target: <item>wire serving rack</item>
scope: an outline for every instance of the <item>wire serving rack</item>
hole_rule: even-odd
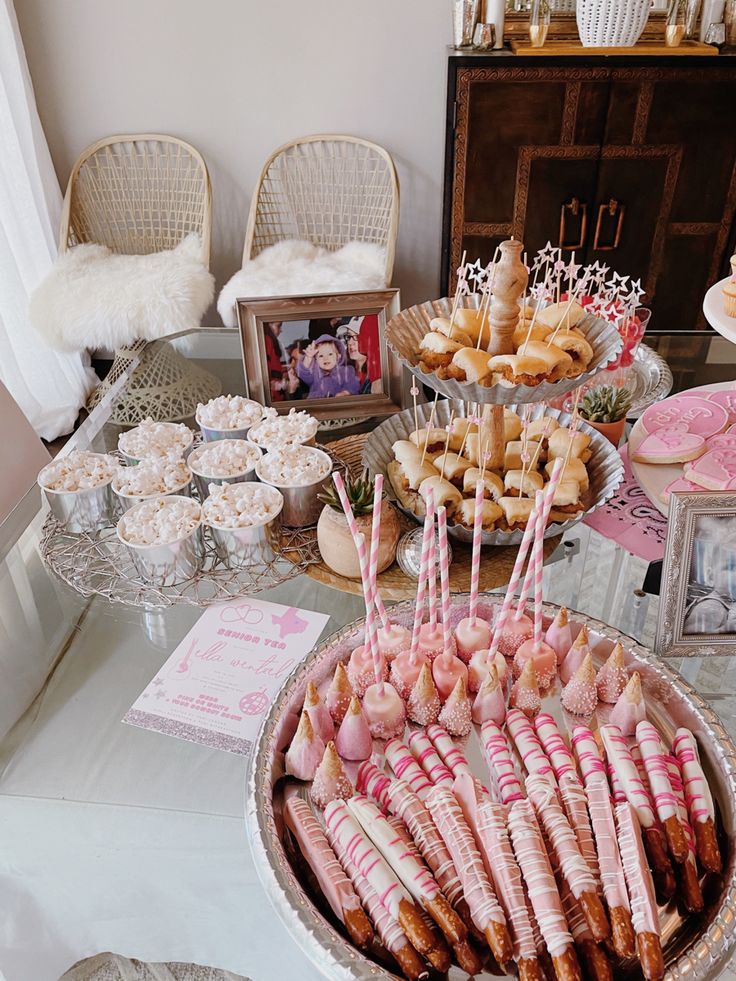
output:
[[[202,567],[194,577],[176,585],[162,587],[145,584],[138,575],[127,548],[118,540],[115,523],[123,513],[117,502],[113,523],[95,532],[78,534],[67,532],[50,513],[42,530],[40,553],[48,568],[62,581],[84,597],[100,596],[111,603],[157,611],[183,604],[204,607],[263,591],[303,574],[312,565],[321,561],[314,527],[281,529],[277,555],[272,560],[238,568],[228,568],[220,561],[207,528],[203,528],[205,552]],[[340,457],[326,447],[322,447],[333,460],[333,469],[346,470],[346,466]],[[199,501],[197,490],[193,487],[192,496]]]

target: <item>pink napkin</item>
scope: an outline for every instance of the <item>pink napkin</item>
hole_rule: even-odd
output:
[[[605,537],[615,542],[632,554],[647,561],[655,561],[663,559],[667,533],[667,520],[649,500],[632,474],[628,459],[628,446],[619,450],[624,466],[624,479],[613,498],[586,518],[584,522]]]

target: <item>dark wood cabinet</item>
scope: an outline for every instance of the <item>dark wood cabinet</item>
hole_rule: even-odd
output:
[[[500,241],[511,235],[523,240],[530,256],[550,240],[586,263],[598,259],[621,273],[641,279],[647,291],[646,303],[653,308],[652,330],[665,331],[704,329],[700,303],[709,284],[728,273],[728,259],[734,247],[736,200],[736,58],[690,59],[569,59],[551,64],[528,58],[459,55],[449,57],[447,134],[442,287],[451,290],[462,253],[488,261]]]

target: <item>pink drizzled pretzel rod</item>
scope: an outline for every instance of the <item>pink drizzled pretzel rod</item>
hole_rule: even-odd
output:
[[[455,778],[462,773],[472,774],[468,761],[462,751],[455,743],[447,731],[441,725],[433,724],[426,728],[426,733],[443,762]]]
[[[679,820],[677,800],[671,784],[665,751],[658,731],[648,720],[643,720],[636,726],[636,739],[648,780],[657,815],[664,829],[671,855],[677,863],[682,864],[687,858],[688,852],[686,838]]]
[[[414,792],[423,801],[434,785],[432,780],[417,762],[407,746],[399,738],[394,738],[387,743],[384,750],[386,760],[396,776],[400,780],[406,781]]]
[[[294,795],[287,798],[284,807],[284,821],[315,876],[324,896],[337,917],[345,926],[352,940],[359,948],[364,949],[370,945],[373,937],[373,931],[361,907],[359,898],[352,884],[346,875],[309,805],[300,797]]]
[[[688,912],[699,912],[703,909],[704,901],[698,875],[697,856],[694,833],[690,824],[686,805],[682,775],[677,759],[671,755],[666,755],[666,763],[671,786],[676,799],[679,819],[687,845],[687,859],[676,871],[679,875],[679,890],[683,904]]]
[[[452,786],[454,778],[451,771],[445,764],[433,744],[424,730],[414,730],[408,738],[408,744],[411,754],[415,758],[434,785],[439,786]]]
[[[430,627],[434,634],[437,624],[437,600],[436,577],[436,552],[437,548],[435,532],[435,514],[434,493],[430,490],[427,495],[425,523],[429,523],[431,530],[427,575],[428,585]]]
[[[696,741],[692,733],[684,728],[678,728],[672,743],[672,751],[678,761],[682,772],[686,804],[691,823],[695,836],[697,853],[701,863],[706,870],[716,872],[721,870],[722,861],[715,830],[715,810],[712,797],[701,765]]]
[[[435,787],[427,799],[427,807],[452,857],[461,879],[472,919],[477,929],[483,933],[491,950],[499,964],[504,964],[512,958],[513,950],[504,915],[492,886],[485,872],[482,861],[471,832],[464,820],[460,806],[450,789],[445,787]]]
[[[588,725],[579,724],[573,728],[572,737],[572,744],[580,769],[586,789],[592,784],[603,784],[608,791],[608,783],[605,764],[601,750],[593,732]]]
[[[449,580],[449,556],[447,538],[446,508],[442,506],[437,510],[438,524],[439,558],[440,570],[441,595],[444,647],[445,652],[452,652],[452,635],[450,622],[451,608],[451,598]]]
[[[469,610],[469,615],[472,627],[476,626],[478,600],[480,581],[480,567],[484,488],[483,472],[476,486],[471,565],[471,574]]]
[[[548,838],[561,871],[574,897],[580,904],[589,928],[596,942],[602,942],[610,936],[610,925],[597,893],[596,882],[580,850],[574,833],[553,789],[540,775],[535,774],[526,779],[527,791],[538,819]]]
[[[540,712],[535,718],[532,723],[540,744],[550,763],[555,776],[558,781],[565,775],[573,774],[577,778],[577,773],[572,752],[568,747],[553,716],[546,712]]]
[[[370,580],[369,563],[365,548],[365,540],[363,535],[359,534],[358,538],[360,543],[358,550],[360,569],[366,612],[365,639],[365,647],[370,651],[374,668],[375,680],[380,695],[384,694],[383,664],[378,645],[377,628],[374,605],[371,601],[372,591]]]
[[[554,872],[559,890],[562,905],[581,965],[587,978],[591,981],[613,981],[612,968],[602,946],[596,943],[586,920],[581,904],[573,895],[559,868],[555,867]]]
[[[380,770],[373,761],[369,759],[362,762],[358,769],[356,780],[356,791],[372,798],[384,814],[389,814],[389,789],[393,778]]]
[[[434,525],[429,519],[429,509],[423,526],[422,545],[420,560],[420,566],[414,619],[412,632],[410,652],[410,660],[415,664],[418,652],[420,631],[423,618],[429,571],[429,565],[431,549],[431,542],[434,536]]]
[[[532,723],[524,713],[519,708],[512,708],[507,712],[506,721],[506,727],[515,745],[520,758],[527,772],[541,777],[556,789],[557,785],[553,769],[534,730]]]
[[[505,734],[495,722],[488,720],[481,725],[481,739],[491,775],[501,802],[505,804],[510,804],[523,798],[522,788],[517,776]]]
[[[354,514],[345,490],[344,482],[340,473],[336,470],[333,474],[333,481],[343,508],[344,513],[360,560],[361,547],[358,540],[360,534]],[[390,626],[390,622],[377,589],[370,599],[375,604],[384,627]],[[365,539],[363,538],[362,551],[366,553]],[[378,475],[383,481],[382,475]],[[374,491],[374,503],[375,501],[375,489]]]
[[[564,469],[562,460],[556,460],[549,481],[544,489],[543,506],[535,523],[534,534],[534,541],[529,563],[516,608],[514,616],[517,621],[523,615],[529,593],[533,585],[536,591],[537,568],[541,556],[543,573],[543,552],[544,534],[551,510],[555,492]],[[541,535],[541,544],[537,544],[538,535]]]

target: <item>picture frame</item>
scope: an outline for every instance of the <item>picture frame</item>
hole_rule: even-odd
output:
[[[283,414],[294,408],[306,410],[319,419],[354,418],[389,415],[402,409],[405,396],[403,370],[398,360],[391,356],[386,343],[386,324],[400,309],[400,290],[391,288],[381,290],[237,299],[237,309],[247,393],[249,397]]]
[[[669,522],[660,596],[660,608],[655,641],[655,652],[661,657],[699,657],[731,655],[736,651],[736,491],[703,491],[699,492],[673,492],[670,497]]]

